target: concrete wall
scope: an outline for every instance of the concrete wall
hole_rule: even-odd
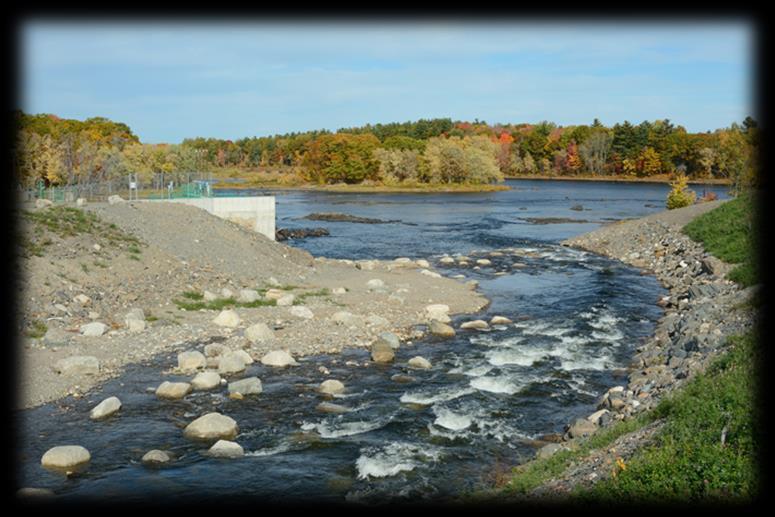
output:
[[[155,202],[170,202],[181,203],[203,209],[216,216],[229,220],[263,234],[273,240],[275,239],[275,196],[240,196],[235,197],[189,198],[179,198],[163,200],[151,200]]]

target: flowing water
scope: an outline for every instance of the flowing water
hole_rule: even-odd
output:
[[[485,331],[460,331],[453,340],[439,342],[429,338],[401,346],[392,365],[373,365],[365,349],[347,349],[342,354],[304,357],[297,368],[273,369],[254,363],[243,375],[260,377],[265,391],[237,402],[227,398],[224,390],[196,392],[179,401],[161,401],[147,388],[159,385],[162,371],[175,363],[175,352],[131,368],[81,400],[67,399],[15,414],[15,423],[19,436],[19,485],[51,488],[63,498],[146,500],[163,497],[189,502],[227,496],[255,496],[264,502],[317,501],[376,503],[397,500],[453,501],[462,494],[487,486],[501,465],[512,466],[533,456],[539,436],[562,432],[566,422],[594,411],[597,398],[610,386],[626,383],[625,368],[639,343],[649,335],[662,311],[653,303],[664,292],[654,279],[613,260],[559,246],[559,241],[617,219],[639,217],[662,209],[668,186],[659,185],[532,181],[511,181],[512,191],[482,194],[345,194],[298,192],[277,193],[277,227],[326,227],[331,236],[289,242],[320,256],[347,258],[428,258],[445,275],[463,274],[480,282],[479,288],[493,303],[475,317],[507,316],[515,322]],[[247,454],[237,461],[205,457],[207,446],[183,439],[182,428],[192,419],[211,410],[232,416],[241,427],[237,439]],[[68,479],[49,472],[39,465],[45,450],[60,444],[81,444],[92,452],[89,470]],[[342,379],[348,390],[331,401],[352,409],[345,414],[325,414],[314,409],[324,398],[315,389],[326,378]],[[94,404],[114,394],[124,402],[119,417],[91,423],[87,413]],[[311,212],[337,212],[398,222],[379,224],[313,221],[302,218]],[[444,253],[491,259],[492,266],[480,270],[437,262]],[[168,467],[148,469],[139,460],[149,449],[168,449],[176,459]],[[433,363],[430,370],[407,369],[405,361],[419,354]],[[400,382],[390,379],[398,373],[409,377]],[[168,380],[188,380],[190,376],[167,376]],[[723,187],[708,188],[724,198]],[[472,315],[454,318],[454,327]],[[326,375],[317,370],[322,364],[331,372]]]

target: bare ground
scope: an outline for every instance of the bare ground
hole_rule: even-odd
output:
[[[394,331],[402,340],[420,337],[416,325],[426,323],[424,307],[438,302],[450,306],[450,314],[477,312],[489,302],[464,281],[428,276],[413,262],[406,264],[389,261],[343,261],[313,257],[305,251],[281,244],[196,208],[177,204],[132,202],[113,205],[97,204],[85,207],[103,221],[140,240],[139,252],[132,252],[129,245],[93,232],[70,236],[47,235],[51,242],[40,256],[31,255],[18,261],[17,281],[21,328],[33,321],[44,322],[48,330],[58,329],[67,343],[57,343],[45,338],[21,337],[20,385],[17,407],[32,407],[70,395],[79,396],[108,378],[119,375],[124,365],[148,359],[159,353],[188,348],[213,336],[227,336],[226,346],[245,348],[257,359],[271,349],[285,349],[295,356],[341,351],[345,347],[368,347],[382,331]],[[235,308],[242,321],[235,330],[212,324],[218,310],[184,311],[175,304],[185,291],[192,292],[250,289],[266,289],[276,287],[298,296],[311,293],[303,302],[315,315],[309,320],[292,315],[289,307]],[[95,376],[56,374],[51,366],[59,359],[78,355],[94,355],[101,363],[100,373]],[[275,329],[276,340],[270,344],[251,345],[243,335],[246,327],[262,321]],[[141,332],[129,333],[123,317],[131,308],[142,308],[150,326]],[[100,337],[81,336],[79,326],[90,321],[102,321],[111,329]],[[332,314],[345,310],[363,318],[361,322],[350,327],[331,321]],[[369,289],[366,283],[373,278],[384,281],[384,288]],[[31,237],[33,224],[20,224],[21,235]],[[90,297],[85,305],[74,299],[79,293]],[[339,286],[348,290],[336,296],[329,292]]]

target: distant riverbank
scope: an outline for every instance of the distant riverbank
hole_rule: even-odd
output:
[[[507,176],[506,180],[543,180],[576,181],[618,182],[627,183],[653,183],[666,184],[672,181],[671,175],[659,175],[646,178],[634,177],[612,176],[592,176],[588,175],[582,176],[562,176],[540,175],[521,175],[519,176]],[[731,185],[732,181],[728,179],[710,178],[706,179],[690,179],[689,184]]]
[[[225,188],[227,184],[229,189],[256,189],[279,190],[321,191],[337,193],[468,193],[491,192],[510,190],[509,186],[501,184],[479,184],[411,185],[407,186],[385,185],[341,184],[324,185],[312,184],[297,184],[265,183],[245,180],[244,182],[227,182],[220,180],[215,184],[215,188]]]

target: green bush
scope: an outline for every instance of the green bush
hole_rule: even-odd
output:
[[[688,188],[688,178],[684,175],[678,175],[674,181],[670,183],[672,189],[667,197],[666,206],[668,210],[685,207],[693,204],[696,198],[696,193]]]

